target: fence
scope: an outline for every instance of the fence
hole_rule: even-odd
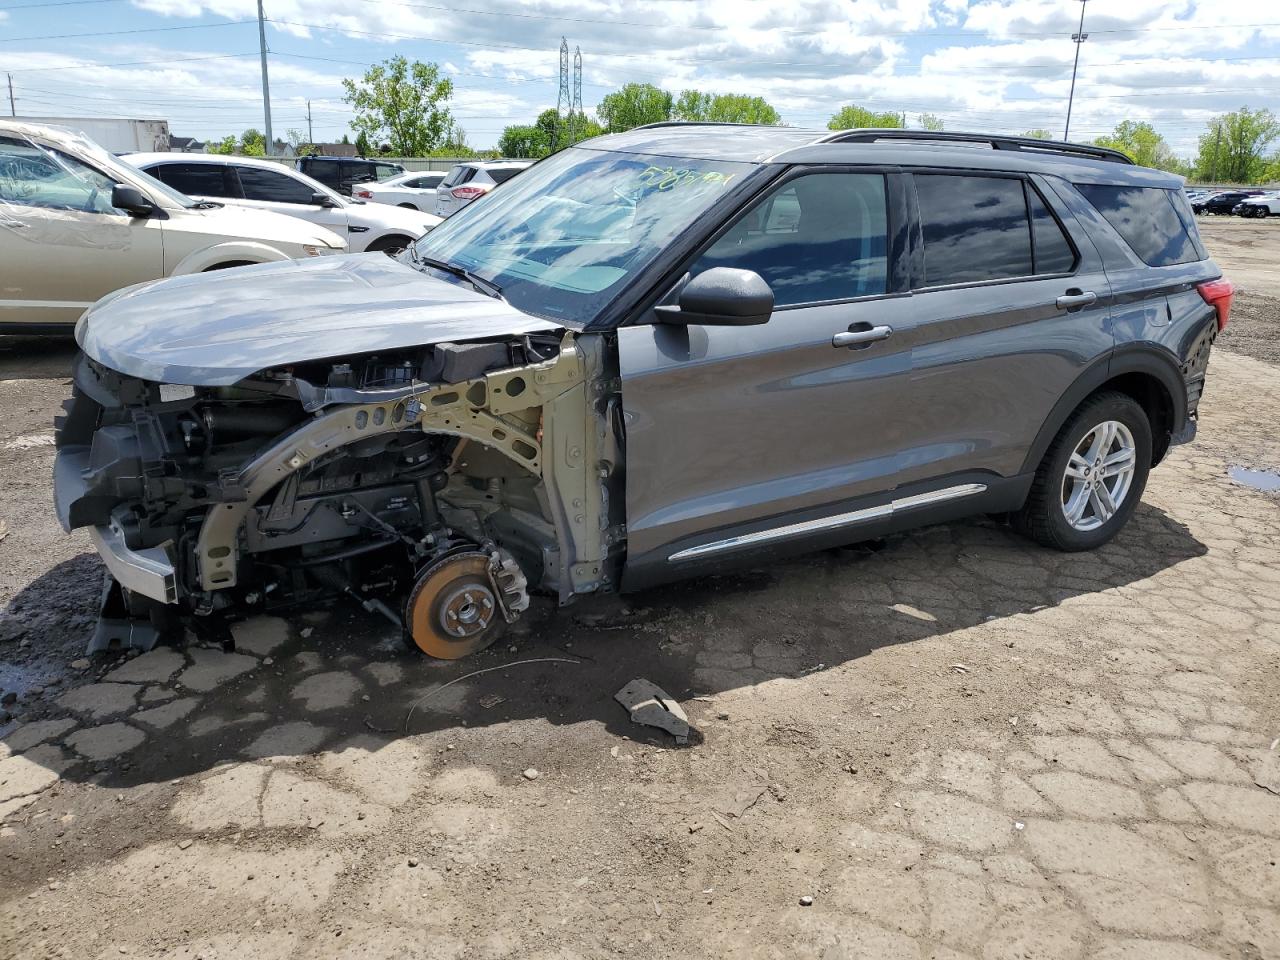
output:
[[[467,158],[407,158],[384,156],[379,155],[368,159],[388,162],[398,164],[404,167],[406,171],[418,172],[423,171],[449,171],[455,164],[478,159],[473,157]],[[274,156],[259,159],[267,159],[291,167],[295,164],[296,157],[282,157]]]

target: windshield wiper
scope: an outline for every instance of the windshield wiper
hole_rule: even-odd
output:
[[[224,207],[224,204],[218,202],[207,200],[196,202],[191,209],[209,210],[207,209],[219,209]]]
[[[414,252],[413,259],[415,263],[419,263],[442,271],[467,281],[479,292],[496,299],[502,299],[501,288],[491,281],[479,276],[464,268],[418,254],[415,247],[410,247]]]

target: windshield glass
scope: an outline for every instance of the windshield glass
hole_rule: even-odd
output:
[[[175,205],[186,208],[191,208],[197,205],[196,201],[129,163],[126,159],[114,156],[108,152],[96,142],[78,133],[74,138],[74,143],[79,149],[80,155],[98,164],[109,174],[117,174],[117,168],[122,164],[127,166],[131,178],[140,182],[151,191],[161,194]]]
[[[682,159],[571,148],[533,166],[489,196],[467,206],[416,242],[417,255],[461,268],[498,286],[509,303],[533,315],[586,325],[680,233],[756,167],[750,163]]]

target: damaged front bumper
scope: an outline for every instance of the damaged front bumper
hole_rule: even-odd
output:
[[[111,575],[124,589],[167,605],[178,601],[177,575],[168,544],[140,549],[129,548],[124,533],[113,523],[88,526],[89,537]],[[55,508],[63,529],[69,532],[72,528],[71,518],[76,506],[89,493],[85,477],[90,468],[88,450],[81,448],[64,448],[56,454],[54,473]]]

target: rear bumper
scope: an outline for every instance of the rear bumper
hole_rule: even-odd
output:
[[[88,525],[89,536],[109,572],[121,586],[132,592],[163,603],[175,603],[178,598],[176,571],[167,545],[136,550],[128,546],[123,533],[114,523]],[[85,476],[89,463],[89,449],[81,447],[66,447],[57,452],[54,470],[54,492],[55,506],[60,523],[68,531],[79,525],[72,519],[78,505],[88,494]]]

